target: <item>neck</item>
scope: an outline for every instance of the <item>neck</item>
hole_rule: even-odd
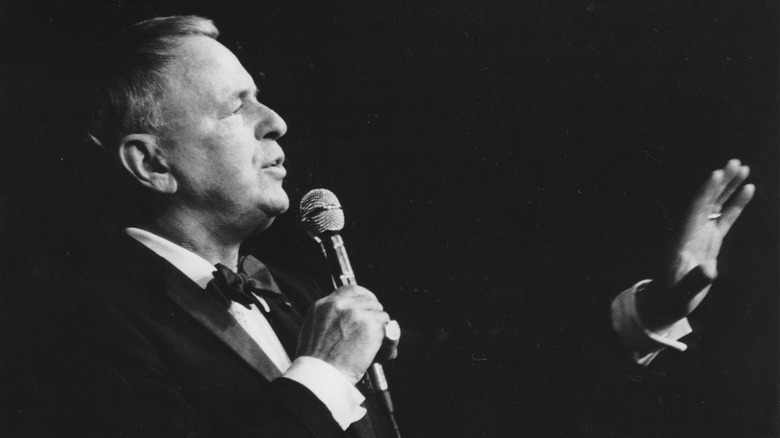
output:
[[[220,264],[230,267],[234,267],[238,264],[239,248],[244,239],[233,238],[217,231],[216,227],[206,222],[189,217],[177,217],[163,216],[140,227],[171,241],[200,256],[213,265]]]

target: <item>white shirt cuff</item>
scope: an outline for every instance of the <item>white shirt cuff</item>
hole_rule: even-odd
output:
[[[633,351],[634,362],[646,366],[664,349],[668,347],[680,351],[687,350],[687,345],[677,340],[691,333],[692,329],[686,317],[668,326],[652,331],[644,327],[639,317],[636,307],[636,293],[652,280],[644,280],[618,295],[611,305],[613,326],[623,342]]]
[[[352,385],[344,375],[333,366],[317,358],[306,356],[302,356],[295,359],[282,377],[290,379],[301,384],[311,391],[329,410],[338,424],[345,430],[353,423],[361,419],[366,413],[366,409],[361,406],[365,398],[356,387]]]

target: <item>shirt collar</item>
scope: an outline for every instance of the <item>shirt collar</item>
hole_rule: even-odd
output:
[[[170,241],[148,231],[132,227],[124,229],[125,233],[139,242],[166,260],[183,273],[202,288],[206,289],[206,286],[213,277],[213,273],[216,269],[214,265],[198,255]]]

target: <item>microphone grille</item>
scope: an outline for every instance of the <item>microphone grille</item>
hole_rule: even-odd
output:
[[[331,191],[324,189],[315,189],[308,192],[301,200],[300,207],[301,221],[308,233],[314,237],[328,232],[337,233],[342,230],[345,222],[342,207],[336,196]]]

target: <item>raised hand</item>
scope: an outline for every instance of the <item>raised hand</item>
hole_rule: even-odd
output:
[[[715,170],[697,194],[691,204],[678,241],[674,248],[672,258],[664,275],[651,286],[637,296],[637,306],[640,318],[645,326],[650,329],[658,329],[689,315],[704,299],[717,275],[717,259],[723,239],[752,198],[755,188],[752,184],[743,185],[749,174],[749,168],[736,159],[731,159],[723,169]]]

